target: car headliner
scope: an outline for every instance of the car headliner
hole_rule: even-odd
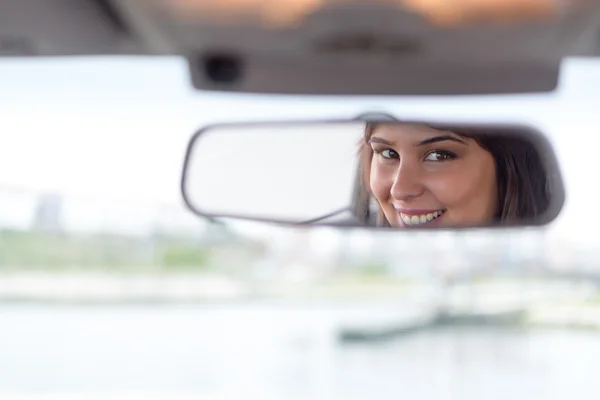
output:
[[[145,7],[153,2],[145,0],[1,0],[0,5],[0,56],[60,56],[83,55],[149,55],[153,54],[164,55],[178,54],[177,47],[167,39],[150,14],[150,7]],[[572,49],[571,55],[588,55],[600,53],[595,33],[600,24],[597,18],[586,21],[589,25],[584,31],[591,33],[580,37],[576,47]],[[346,22],[340,21],[340,27]],[[574,25],[568,29],[576,29]]]

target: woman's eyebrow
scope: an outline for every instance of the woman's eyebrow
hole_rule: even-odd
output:
[[[443,135],[441,136],[437,136],[425,139],[419,142],[417,145],[418,146],[444,141],[451,140],[449,141],[454,141],[460,143],[467,146],[467,142],[461,139],[454,136],[447,135]]]
[[[372,137],[369,139],[369,143],[379,143],[391,146],[395,145],[394,144],[393,142],[386,140],[382,138],[376,137]]]

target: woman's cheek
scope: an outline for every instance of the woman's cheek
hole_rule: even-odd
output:
[[[382,171],[382,169],[377,167],[377,165],[373,164],[371,170],[370,181],[371,185],[371,190],[376,198],[380,201],[386,201],[390,195],[391,185],[388,181],[385,171]]]
[[[480,170],[465,171],[445,174],[441,174],[430,180],[429,189],[440,202],[450,211],[448,217],[455,223],[470,223],[484,219],[487,219],[490,207],[489,203],[495,199],[490,190],[490,185],[495,188],[493,180],[489,183],[489,177]]]
[[[427,178],[426,186],[436,199],[446,208],[458,207],[464,200],[466,190],[465,185],[469,185],[469,180],[459,174],[451,173],[438,173]]]

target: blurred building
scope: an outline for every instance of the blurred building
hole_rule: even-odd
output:
[[[63,199],[60,195],[54,194],[42,194],[39,198],[36,208],[32,225],[32,229],[39,231],[58,233],[63,232]]]

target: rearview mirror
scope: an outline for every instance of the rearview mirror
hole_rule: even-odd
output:
[[[426,121],[352,120],[353,121],[281,122],[213,125],[196,133],[189,142],[182,179],[182,194],[189,208],[198,215],[210,218],[235,218],[291,224],[313,224],[399,228],[458,228],[502,226],[544,225],[556,218],[564,202],[564,189],[554,153],[548,140],[539,132],[529,127],[514,125],[446,123]]]

